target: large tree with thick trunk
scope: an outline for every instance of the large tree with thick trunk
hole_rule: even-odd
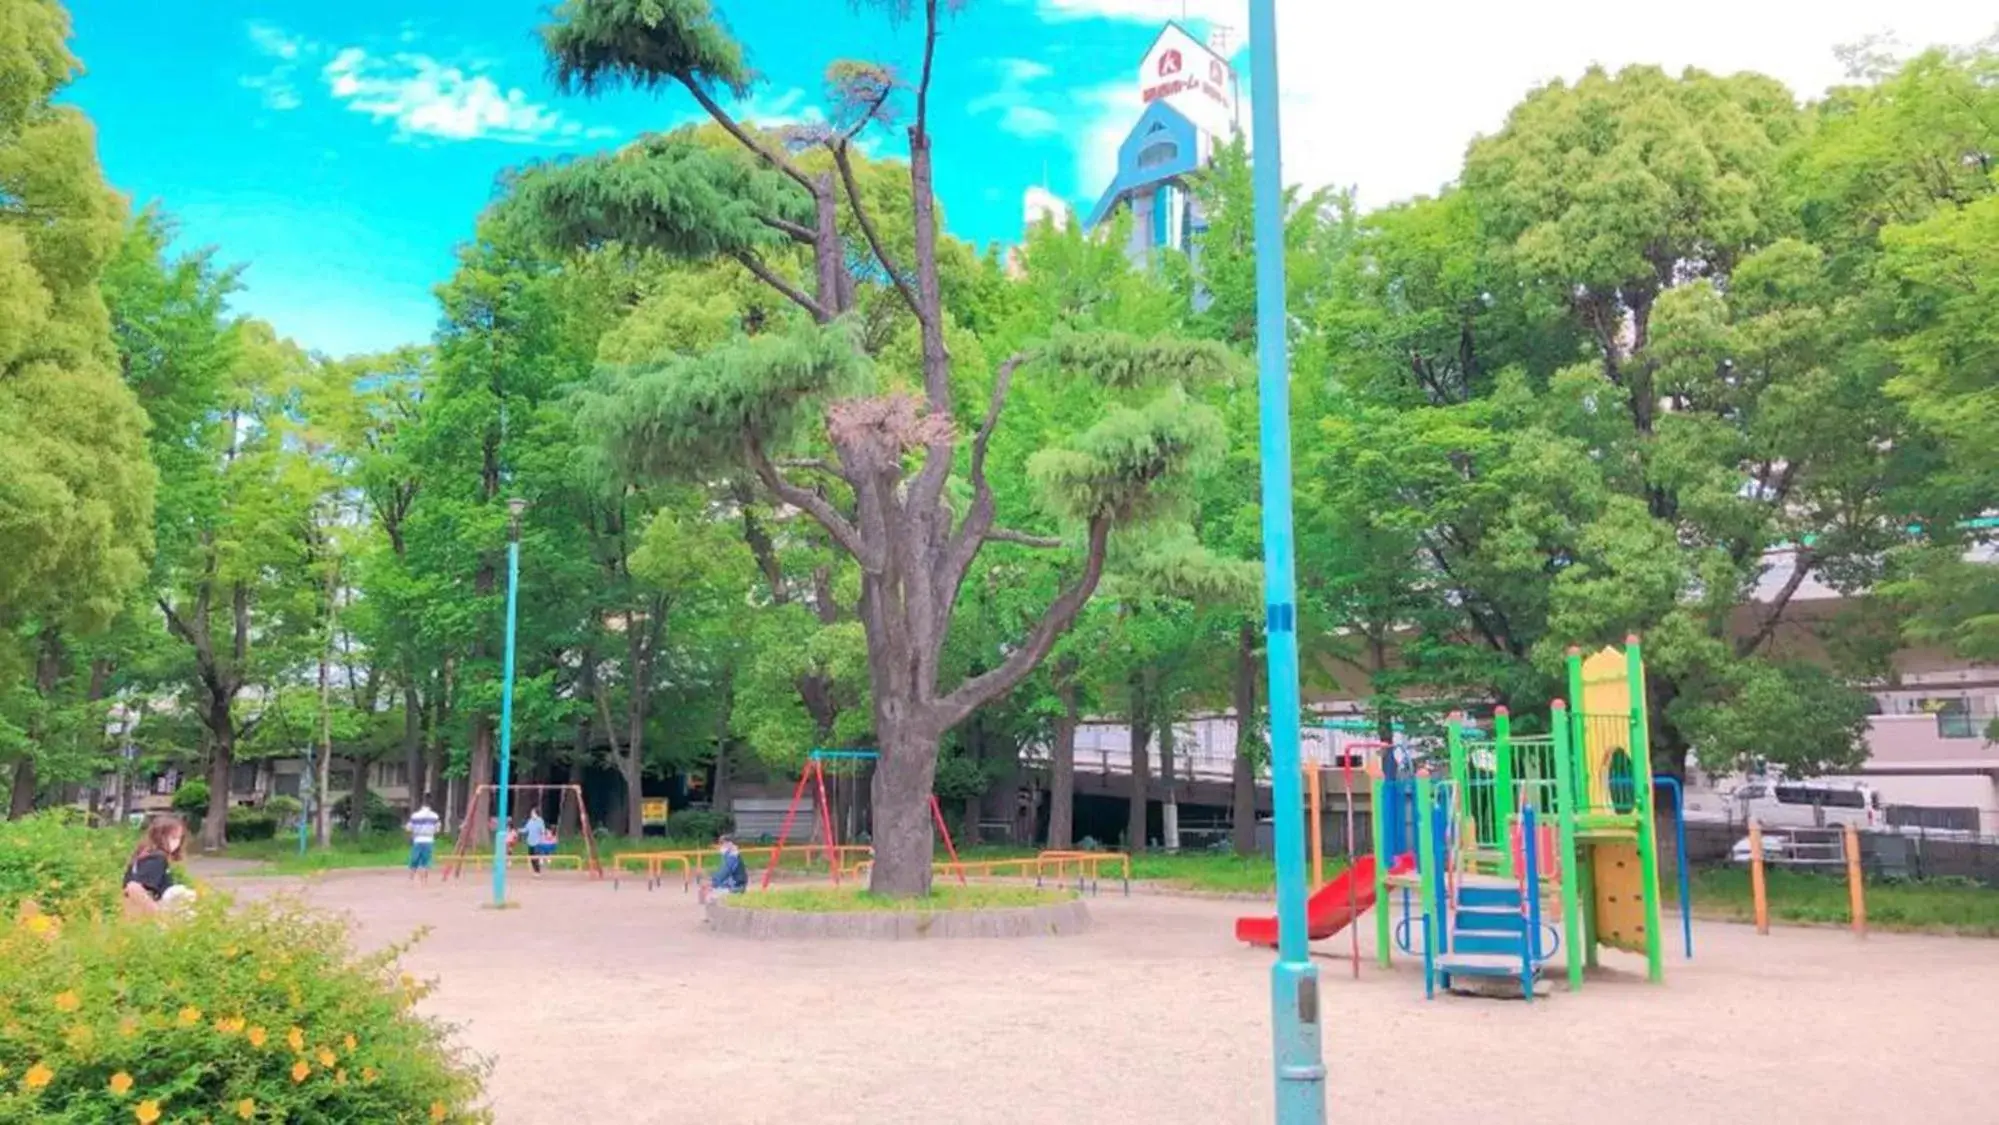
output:
[[[736,263],[796,307],[795,323],[746,324],[740,338],[696,355],[670,354],[611,375],[587,418],[630,466],[655,473],[709,476],[744,465],[775,501],[815,521],[861,573],[857,610],[866,636],[875,739],[882,755],[873,780],[874,892],[908,896],[929,890],[933,846],[929,808],[941,737],[983,704],[1015,688],[1044,658],[1096,587],[1113,527],[1153,516],[1172,501],[1175,481],[1216,449],[1218,420],[1190,400],[1178,384],[1219,374],[1229,361],[1220,348],[1172,339],[1068,334],[1003,359],[986,380],[954,368],[953,340],[972,353],[978,344],[950,322],[940,278],[940,233],[929,110],[942,8],[940,0],[885,3],[890,15],[920,22],[920,57],[908,82],[888,66],[837,60],[828,67],[829,116],[822,125],[777,135],[737,119],[724,103],[748,94],[753,82],[741,48],[706,0],[569,0],[543,33],[559,82],[585,92],[618,86],[684,89],[741,149],[719,152],[687,131],[648,138],[615,153],[523,174],[515,201],[552,243]],[[1067,536],[1034,536],[1001,525],[987,454],[1015,377],[1088,379],[1125,394],[1092,426],[1041,452],[1029,463],[1046,511],[1065,520]],[[961,586],[988,542],[1074,552],[1072,573],[1036,623],[976,674],[949,683],[942,654]],[[855,176],[854,146],[864,131],[906,113],[909,240],[903,248]],[[914,361],[869,354],[851,312],[864,286],[892,290],[915,324]],[[985,380],[984,408],[961,418],[955,396]]]

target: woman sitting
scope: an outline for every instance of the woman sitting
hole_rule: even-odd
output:
[[[132,915],[149,914],[194,900],[194,892],[186,887],[176,885],[170,864],[181,860],[186,837],[186,825],[174,815],[156,815],[148,820],[123,877],[123,899],[126,912]]]

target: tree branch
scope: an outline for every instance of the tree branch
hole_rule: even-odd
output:
[[[1064,542],[1060,537],[1039,536],[1008,528],[992,528],[983,535],[984,541],[1013,543],[1019,545],[1041,549],[1056,549],[1064,546]]]
[[[1773,600],[1770,609],[1755,633],[1738,641],[1736,648],[1738,657],[1750,657],[1774,635],[1789,604],[1812,570],[1816,562],[1814,554],[1800,547],[1793,549],[1792,572]]]
[[[938,0],[925,0],[925,34],[922,63],[916,101],[915,131],[927,139],[927,96],[932,80],[935,51],[938,34]]]
[[[1102,575],[1111,523],[1108,517],[1098,516],[1090,521],[1087,552],[1083,574],[1054,601],[1026,640],[997,667],[966,681],[938,703],[943,729],[948,729],[968,717],[979,706],[1017,686],[1048,654],[1056,640],[1066,631],[1094,591]]]
[[[811,228],[779,217],[767,216],[759,216],[759,221],[800,243],[807,245],[813,245],[817,235]]]
[[[732,251],[730,256],[766,284],[809,313],[820,323],[828,323],[832,318],[831,313],[822,305],[773,271],[755,255],[745,250]]]
[[[892,281],[905,302],[920,321],[928,315],[911,286],[889,254],[872,219],[864,205],[844,140],[833,148],[833,155],[849,200],[850,207],[872,252]]]
[[[753,469],[764,484],[780,500],[811,515],[823,526],[839,545],[850,553],[865,571],[879,571],[882,564],[877,552],[870,549],[863,541],[857,529],[822,497],[786,479],[771,460],[754,434],[745,434],[746,454]]]
[[[689,78],[681,76],[681,83],[709,115],[739,142],[773,167],[798,183],[816,198],[819,191],[812,179],[793,162],[787,159],[749,131],[716,102],[708,92]]]
[[[992,526],[995,515],[995,502],[985,468],[989,444],[1010,390],[1011,378],[1027,357],[1025,353],[1017,353],[1003,362],[997,372],[986,415],[974,437],[969,469],[974,498],[963,522],[945,547],[942,576],[938,589],[941,603],[939,609],[943,619],[948,619],[963,580]]]

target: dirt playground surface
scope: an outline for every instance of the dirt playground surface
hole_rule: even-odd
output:
[[[509,880],[520,909],[486,911],[487,877],[413,890],[397,874],[349,873],[311,884],[311,901],[350,913],[369,948],[433,927],[407,964],[441,985],[426,1007],[457,1025],[465,1046],[495,1060],[488,1093],[501,1123],[708,1125],[1254,1123],[1272,1119],[1267,954],[1234,945],[1229,926],[1243,904],[1109,893],[1089,903],[1097,925],[1088,936],[1014,941],[764,943],[709,935],[691,893],[584,882],[575,874]],[[1999,942],[1784,928],[1763,939],[1744,926],[1697,925],[1695,962],[1680,961],[1676,926],[1664,986],[1646,985],[1639,962],[1621,957],[1580,993],[1524,1003],[1422,996],[1420,967],[1405,963],[1350,979],[1345,939],[1320,944],[1322,985],[1331,1120],[1369,1123],[1757,1121],[1983,1123],[1999,1122]],[[299,884],[255,878],[237,884],[251,894]]]

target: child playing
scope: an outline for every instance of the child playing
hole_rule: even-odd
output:
[[[412,814],[406,826],[412,842],[408,864],[411,881],[427,884],[433,858],[435,840],[442,819],[430,807],[426,797]]]
[[[554,850],[554,839],[542,817],[540,810],[537,808],[532,810],[523,828],[523,835],[528,848],[532,873],[537,877],[543,870],[542,857],[553,854]]]

